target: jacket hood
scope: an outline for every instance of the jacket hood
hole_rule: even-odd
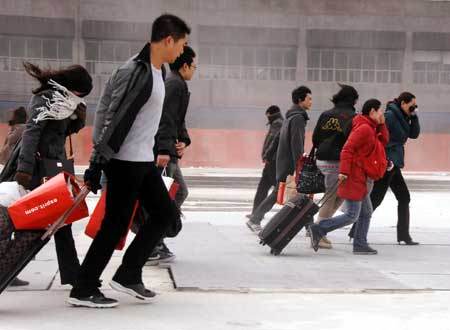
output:
[[[278,120],[283,120],[283,117],[281,113],[277,113],[273,114],[269,116],[268,117],[269,120],[268,121],[267,125],[269,125]]]
[[[309,117],[307,113],[304,109],[297,105],[293,105],[286,113],[286,117],[287,119],[293,116],[298,115],[300,114],[304,116],[306,122],[308,119],[309,121]]]
[[[367,124],[374,128],[375,128],[379,125],[369,117],[364,115],[359,114],[355,116],[352,123],[352,129],[355,129],[363,125],[367,125]]]

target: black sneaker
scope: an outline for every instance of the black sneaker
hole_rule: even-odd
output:
[[[308,231],[310,235],[311,245],[315,252],[317,252],[319,248],[319,244],[322,237],[318,231],[318,225],[314,224],[312,224],[308,227]]]
[[[354,246],[353,250],[353,254],[358,255],[375,255],[378,253],[377,250],[373,249],[369,246],[368,245],[364,247]]]
[[[105,297],[100,291],[88,297],[81,297],[71,296],[67,299],[67,303],[73,306],[78,307],[101,308],[112,308],[118,306],[119,304],[117,300]]]
[[[119,282],[112,280],[110,283],[111,288],[119,292],[127,294],[132,296],[136,298],[147,302],[152,301],[154,297],[155,299],[156,293],[150,290],[146,289],[144,285],[142,283],[129,285],[121,284]]]
[[[152,253],[148,258],[145,264],[145,266],[156,266],[159,264],[160,256],[160,255],[157,249],[154,249]]]
[[[158,248],[159,252],[158,252],[160,256],[159,261],[162,262],[170,262],[174,260],[176,256],[175,255],[175,254],[171,252],[165,243],[162,243]]]

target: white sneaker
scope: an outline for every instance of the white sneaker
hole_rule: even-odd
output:
[[[251,221],[252,220],[250,220],[246,222],[247,227],[252,231],[257,234],[259,234],[262,230],[262,228],[260,224],[256,224]]]

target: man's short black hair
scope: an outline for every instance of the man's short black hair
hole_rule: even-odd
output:
[[[294,104],[298,104],[300,101],[304,101],[307,95],[308,94],[312,94],[310,89],[308,87],[304,86],[300,86],[292,91],[292,100]]]
[[[169,64],[171,70],[173,71],[177,71],[181,68],[182,68],[185,63],[189,66],[193,63],[193,61],[196,56],[196,54],[192,48],[188,46],[184,46],[184,50],[183,52],[173,63]]]
[[[368,99],[364,104],[362,108],[362,114],[368,116],[371,110],[374,109],[378,111],[381,106],[381,102],[377,99]]]
[[[190,34],[191,30],[189,26],[180,18],[174,15],[168,14],[163,14],[156,19],[153,23],[152,28],[151,42],[158,42],[170,36],[176,41]]]

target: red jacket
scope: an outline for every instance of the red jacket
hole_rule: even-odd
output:
[[[344,199],[358,201],[362,200],[367,193],[367,176],[363,168],[362,162],[362,158],[368,156],[374,147],[377,138],[385,147],[389,140],[389,134],[385,124],[379,125],[367,116],[362,115],[358,115],[354,117],[352,124],[352,129],[347,141],[344,146],[340,155],[340,168],[339,173],[347,175],[347,180],[338,187],[338,196]]]

